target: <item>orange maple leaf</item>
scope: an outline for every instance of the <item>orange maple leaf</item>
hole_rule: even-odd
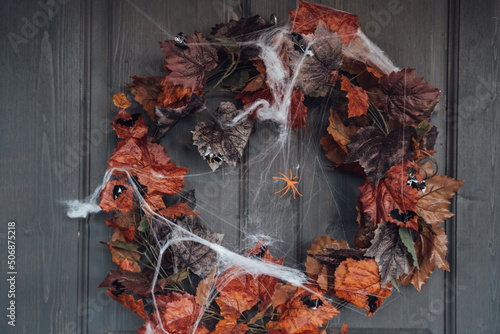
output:
[[[342,75],[341,90],[347,91],[347,97],[349,101],[348,107],[348,111],[349,117],[352,117],[366,115],[369,107],[368,99],[369,99],[367,94],[362,87],[352,85],[350,81],[346,76]]]
[[[107,211],[111,211],[117,209],[125,212],[131,210],[132,206],[133,191],[131,186],[127,185],[124,181],[120,180],[109,180],[106,184],[103,190],[101,190],[100,197],[100,206],[102,210]]]

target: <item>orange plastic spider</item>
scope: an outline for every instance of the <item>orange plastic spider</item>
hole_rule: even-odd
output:
[[[293,176],[291,169],[290,170],[290,178],[289,178],[285,175],[282,173],[278,173],[284,177],[278,177],[274,176],[273,179],[279,179],[284,181],[288,184],[282,189],[274,193],[276,194],[281,192],[284,191],[284,193],[279,197],[281,198],[287,193],[290,188],[292,189],[293,193],[293,197],[295,200],[295,195],[297,194],[301,196],[302,196],[296,187],[296,184],[300,183],[298,182],[300,181],[294,181],[299,177],[297,176]]]

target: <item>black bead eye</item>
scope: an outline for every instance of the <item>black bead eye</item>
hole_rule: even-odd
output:
[[[113,189],[113,199],[115,200],[117,199],[119,195],[123,193],[123,191],[127,189],[125,186],[121,185],[116,185]]]

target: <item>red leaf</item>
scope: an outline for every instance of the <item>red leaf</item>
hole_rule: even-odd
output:
[[[124,109],[120,109],[115,119],[111,124],[115,131],[118,137],[122,139],[127,139],[131,137],[137,138],[141,138],[145,136],[148,132],[148,128],[143,117],[139,114],[129,115]]]
[[[142,105],[144,109],[152,120],[156,122],[155,110],[155,106],[159,95],[161,91],[161,88],[159,83],[159,79],[157,76],[145,77],[132,76],[133,83],[128,85],[128,89],[134,96],[135,101]]]
[[[293,30],[300,34],[313,34],[317,27],[319,22],[321,22],[329,29],[334,32],[337,32],[342,39],[343,43],[347,44],[356,37],[357,31],[359,27],[358,16],[348,13],[336,10],[326,6],[307,2],[300,0],[298,9],[289,11],[290,19],[293,25]]]
[[[375,225],[379,225],[382,221],[386,221],[417,230],[418,230],[417,218],[418,220],[417,212],[418,190],[413,188],[407,184],[408,180],[407,167],[411,166],[408,164],[403,165],[399,164],[391,168],[379,182],[373,185],[368,178],[360,187],[360,195],[359,200],[364,208],[364,212],[370,216]]]

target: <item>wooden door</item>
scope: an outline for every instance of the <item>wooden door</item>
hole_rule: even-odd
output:
[[[257,14],[267,19],[273,12],[281,23],[287,21],[288,10],[296,7],[296,0],[141,1],[137,0],[20,0],[2,3],[1,15],[1,90],[4,103],[0,125],[0,177],[2,224],[1,236],[2,272],[7,276],[7,222],[16,222],[16,327],[8,326],[5,315],[0,323],[1,333],[133,333],[143,321],[110,299],[98,285],[113,266],[108,249],[98,242],[109,240],[111,232],[104,222],[106,215],[101,212],[87,219],[73,220],[67,217],[61,201],[86,197],[100,182],[117,141],[108,124],[115,118],[111,95],[123,91],[131,75],[147,76],[162,73],[163,58],[157,43],[182,31],[187,34],[196,30],[206,33],[217,23]],[[323,0],[323,4],[357,14],[366,34],[401,68],[412,67],[431,84],[442,89],[441,101],[432,120],[441,133],[437,145],[439,166],[447,174],[467,181],[454,204],[455,218],[445,223],[450,242],[449,252],[450,273],[436,271],[420,293],[411,287],[393,294],[374,317],[368,318],[356,308],[345,308],[330,323],[336,327],[347,321],[353,333],[500,333],[500,301],[497,218],[500,212],[496,202],[498,191],[500,81],[499,56],[499,28],[500,6],[498,1],[413,0]],[[278,216],[262,215],[259,208],[269,205],[269,197],[263,196],[263,171],[251,163],[239,168],[212,173],[191,144],[190,132],[195,120],[189,119],[175,127],[162,142],[174,163],[191,168],[186,189],[196,189],[198,210],[206,222],[225,235],[225,246],[242,251],[252,242],[249,236],[259,234],[264,226],[267,234],[274,238],[273,251],[277,256],[286,256],[286,265],[298,266],[305,261],[305,252],[316,236],[323,234],[351,240],[357,228],[355,204],[360,179],[325,168],[328,164],[318,143],[326,127],[324,115],[308,116],[307,129],[292,134],[293,149],[287,159],[277,158],[272,165],[273,170],[286,172],[292,165],[300,170],[302,198],[284,203],[290,208]],[[273,138],[273,127],[262,124],[245,153],[246,161],[255,161]],[[2,308],[8,307],[7,292],[11,286],[3,278],[0,282]]]

